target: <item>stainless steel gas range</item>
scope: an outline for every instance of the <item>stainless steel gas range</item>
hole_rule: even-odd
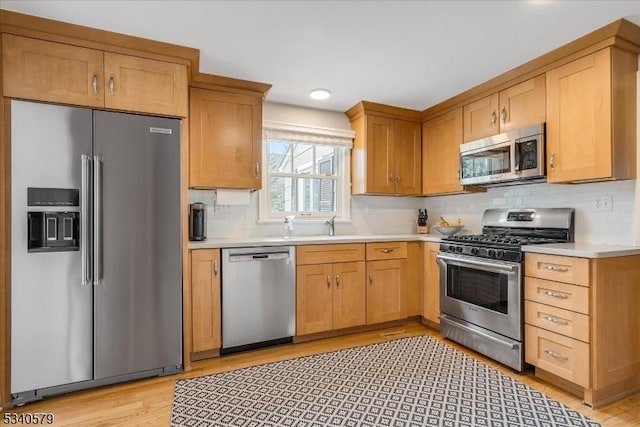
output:
[[[489,209],[484,212],[482,234],[453,236],[442,239],[437,257],[440,265],[440,307],[441,333],[446,337],[510,367],[517,371],[524,370],[523,290],[524,258],[520,246],[545,243],[572,242],[574,229],[574,210],[570,208],[543,208],[539,209]]]

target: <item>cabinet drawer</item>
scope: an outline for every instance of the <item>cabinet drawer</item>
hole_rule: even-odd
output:
[[[590,362],[590,345],[582,342],[529,325],[525,325],[525,358],[526,362],[546,371],[586,388],[590,387],[590,376],[589,372]]]
[[[529,277],[525,277],[525,299],[544,304],[585,314],[590,314],[589,307],[589,288],[557,282]]]
[[[324,244],[322,245],[305,245],[296,247],[296,259],[298,265],[311,264],[319,264],[339,262],[365,261],[365,244]]]
[[[366,257],[367,261],[374,260],[400,259],[407,257],[407,242],[380,242],[376,243],[366,243]]]
[[[579,258],[551,255],[527,253],[525,256],[525,276],[534,277],[584,286],[589,286],[589,260],[584,258]]]
[[[556,333],[585,342],[590,342],[590,328],[589,317],[587,315],[542,304],[531,301],[525,301],[525,323]]]

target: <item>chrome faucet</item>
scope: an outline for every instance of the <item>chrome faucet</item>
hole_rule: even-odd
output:
[[[329,231],[328,229],[329,236],[334,236],[335,234],[334,222],[335,222],[336,215],[335,214],[332,218],[324,222],[329,226]]]

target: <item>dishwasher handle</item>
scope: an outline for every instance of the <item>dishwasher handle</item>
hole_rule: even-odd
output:
[[[258,253],[229,254],[229,262],[245,262],[266,261],[285,260],[290,258],[289,251],[285,252],[280,252]]]

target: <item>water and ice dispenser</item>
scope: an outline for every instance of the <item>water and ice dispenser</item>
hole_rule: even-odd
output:
[[[47,210],[31,210],[27,211],[28,252],[44,252],[75,251],[79,250],[80,218],[80,212],[67,210],[79,206],[79,189],[39,188],[31,187],[27,189],[27,202],[28,207],[44,208]]]

